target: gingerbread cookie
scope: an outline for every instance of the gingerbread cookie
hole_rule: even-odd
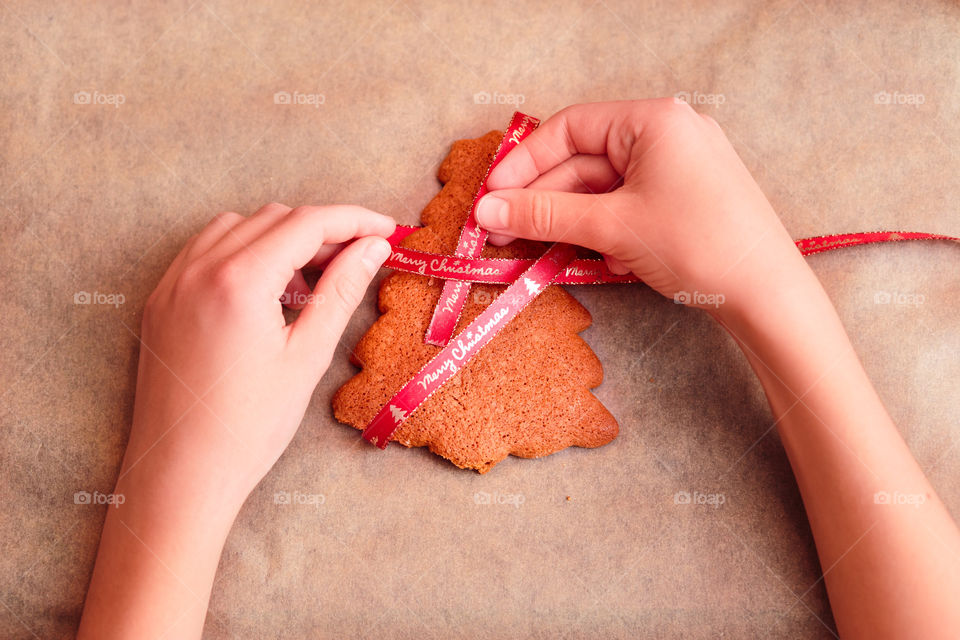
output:
[[[509,455],[529,458],[544,456],[570,446],[596,447],[610,442],[619,433],[616,420],[589,390],[601,384],[603,373],[599,359],[578,334],[590,325],[591,314],[560,286],[548,287],[442,388],[427,399],[395,432],[392,439],[408,447],[425,446],[462,468],[472,468],[483,474]],[[382,281],[378,305],[382,315],[360,340],[351,359],[363,370],[339,389],[332,400],[336,419],[362,430],[386,402],[441,348],[424,343],[424,337],[444,282],[422,276],[396,272]],[[501,132],[492,131],[481,138],[457,141],[439,169],[438,178],[445,185],[422,212],[423,228],[405,237],[402,246],[444,255],[452,255],[475,196],[501,139]],[[474,284],[457,325],[457,332],[472,321],[506,286]],[[544,243],[518,240],[505,247],[484,247],[483,258],[537,258],[547,249]]]

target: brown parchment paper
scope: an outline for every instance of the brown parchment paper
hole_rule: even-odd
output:
[[[417,0],[378,3],[200,2],[65,3],[8,1],[0,5],[0,382],[0,504],[0,637],[68,638],[76,629],[106,507],[74,503],[75,492],[111,491],[130,427],[142,304],[183,242],[219,210],[249,213],[264,203],[361,203],[411,225],[438,187],[433,173],[452,140],[503,127],[516,105],[542,118],[571,103],[685,93],[720,122],[795,237],[867,229],[912,229],[959,235],[960,167],[960,9],[950,3],[843,2],[495,2],[476,7]],[[568,450],[541,460],[506,460],[487,476],[462,471],[422,450],[376,450],[331,417],[330,394],[354,373],[347,351],[376,317],[372,291],[351,325],[294,442],[246,504],[228,540],[210,604],[205,637],[832,637],[834,628],[808,524],[760,388],[732,341],[706,315],[681,308],[638,285],[572,289],[596,319],[584,336],[603,361],[607,379],[595,393],[621,421],[622,434],[601,450]],[[958,395],[960,332],[957,248],[938,243],[856,248],[810,259],[837,305],[869,373],[923,468],[954,514],[960,509]],[[122,305],[74,304],[79,292],[123,294]],[[723,495],[720,506],[675,504],[679,492]],[[323,496],[322,504],[277,504],[280,491]],[[876,304],[880,293],[922,295],[919,304]],[[308,104],[277,104],[277,92],[306,95]],[[504,504],[477,504],[478,491],[508,496]]]

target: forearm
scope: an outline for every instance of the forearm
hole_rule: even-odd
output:
[[[139,638],[164,636],[181,638],[200,637],[206,613],[209,596],[225,538],[242,501],[234,487],[217,484],[216,475],[186,457],[172,452],[175,434],[169,440],[163,439],[142,458],[129,454],[143,448],[131,443],[115,493],[125,496],[122,505],[108,509],[95,568],[80,627],[79,638]],[[184,423],[183,428],[199,428]]]
[[[849,637],[955,637],[960,631],[960,621],[955,606],[960,594],[960,534],[887,414],[853,350],[830,301],[812,273],[803,269],[786,284],[771,289],[763,301],[745,313],[733,313],[722,321],[742,347],[765,390],[802,495],[819,554],[834,615],[842,635]]]

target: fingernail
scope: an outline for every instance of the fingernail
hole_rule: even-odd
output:
[[[495,197],[487,194],[479,203],[476,212],[476,217],[479,225],[488,230],[505,230],[507,223],[508,205],[507,201]]]
[[[391,246],[384,238],[375,238],[367,247],[361,260],[365,268],[370,275],[374,275],[391,253]]]

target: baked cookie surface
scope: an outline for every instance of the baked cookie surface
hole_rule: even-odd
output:
[[[560,286],[549,286],[444,386],[427,399],[394,433],[392,439],[408,447],[424,446],[461,467],[484,473],[509,455],[530,458],[548,455],[569,446],[596,447],[610,442],[619,433],[616,420],[589,390],[601,384],[604,370],[598,358],[578,334],[591,324],[591,314]],[[423,343],[425,334],[444,282],[415,274],[395,272],[382,281],[378,303],[381,316],[357,344],[351,360],[363,369],[336,392],[332,402],[335,419],[363,430],[379,410],[441,348]],[[480,138],[456,141],[437,172],[443,187],[422,212],[423,227],[402,240],[404,247],[452,256],[475,196],[503,134],[493,130]],[[507,286],[473,284],[454,336],[478,315]],[[548,248],[546,244],[519,239],[505,247],[485,246],[483,258],[537,258]]]

